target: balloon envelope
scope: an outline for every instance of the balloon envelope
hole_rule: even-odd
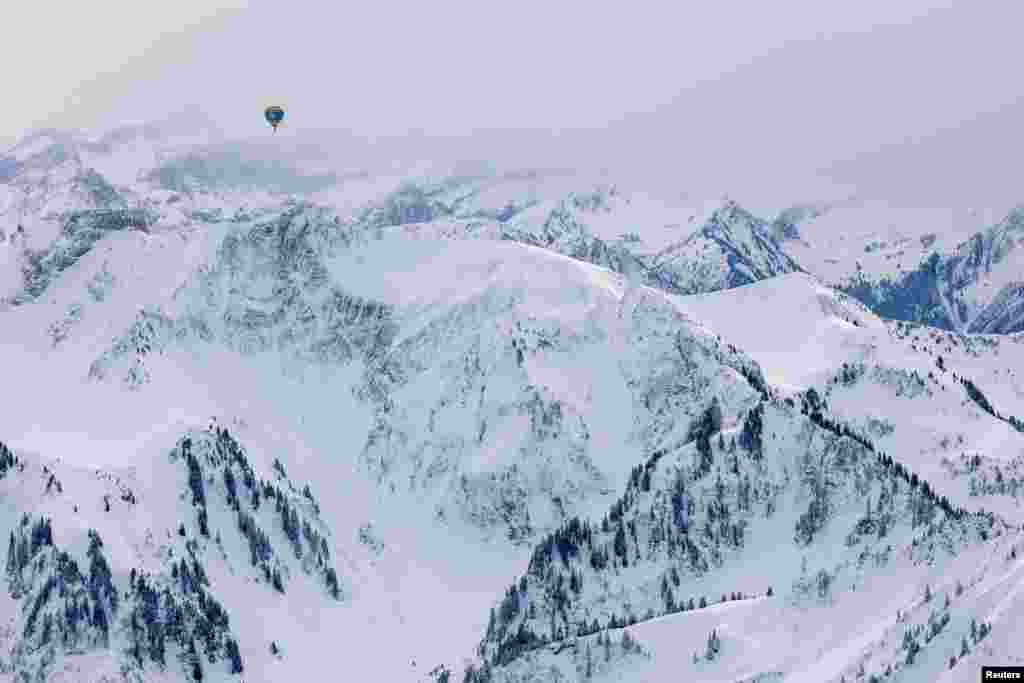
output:
[[[264,114],[267,121],[275,128],[280,124],[284,117],[284,110],[278,106],[271,106],[266,109]]]

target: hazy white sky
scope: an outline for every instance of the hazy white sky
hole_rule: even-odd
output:
[[[129,120],[156,118],[181,107],[198,105],[231,136],[265,135],[261,112],[268,103],[281,103],[288,111],[287,126],[294,130],[336,128],[374,136],[420,129],[429,135],[470,136],[474,131],[511,128],[561,131],[587,154],[652,164],[660,172],[729,178],[779,176],[779,168],[824,169],[841,160],[837,173],[861,180],[878,177],[878,150],[898,150],[900,159],[920,158],[906,151],[919,139],[933,141],[935,131],[974,130],[953,146],[962,150],[1003,152],[1016,143],[1020,88],[1017,32],[1024,14],[1018,3],[987,0],[772,0],[738,0],[607,3],[537,0],[503,3],[466,1],[329,3],[318,0],[178,0],[174,2],[100,0],[92,3],[41,2],[17,4],[6,10],[0,38],[20,69],[5,73],[5,94],[15,103],[0,124],[0,139],[18,137],[36,125],[111,126]],[[987,113],[986,125],[968,123]]]
[[[716,78],[792,42],[910,22],[949,2],[866,0],[856,3],[808,0],[624,3],[530,0],[502,4],[466,1],[327,3],[317,0],[179,0],[173,2],[101,0],[92,3],[18,2],[5,16],[5,48],[23,64],[6,88],[20,106],[3,124],[8,137],[40,123],[84,124],[115,102],[114,117],[156,116],[179,103],[198,103],[241,129],[262,125],[258,115],[267,101],[284,101],[296,122],[374,130],[418,128],[448,132],[477,127],[598,127],[631,111],[649,111],[695,84]],[[858,55],[868,76],[871,54]],[[814,80],[830,78],[809,65]]]
[[[94,2],[67,2],[63,0],[37,0],[33,2],[5,2],[0,38],[5,57],[3,102],[6,116],[0,126],[0,139],[18,138],[31,128],[51,123],[78,125],[84,123],[77,118],[106,105],[113,94],[125,84],[119,73],[143,79],[154,64],[152,46],[163,39],[186,45],[188,35],[226,10],[245,7],[245,0],[176,0],[172,2],[158,2],[151,0],[98,0]]]

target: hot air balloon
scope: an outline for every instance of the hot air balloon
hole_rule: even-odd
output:
[[[282,121],[285,114],[283,109],[279,106],[274,106],[266,107],[264,114],[267,121],[273,128],[275,133],[278,126]]]

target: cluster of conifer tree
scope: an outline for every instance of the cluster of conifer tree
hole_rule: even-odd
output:
[[[11,449],[2,442],[0,442],[0,480],[6,475],[7,471],[11,469],[17,465],[17,458]]]
[[[948,517],[959,520],[967,515],[965,508],[953,506],[946,496],[937,495],[928,482],[885,453],[877,450],[875,445],[871,440],[836,420],[825,417],[823,411],[825,407],[818,393],[812,388],[803,393],[801,411],[816,425],[838,436],[851,439],[876,455],[877,462],[888,472],[901,479],[914,490],[916,497],[913,520],[914,527],[929,522],[936,507],[942,510]]]
[[[605,625],[571,615],[584,590],[589,568],[595,572],[615,571],[658,556],[676,560],[660,580],[663,614],[706,606],[706,598],[684,602],[678,595],[682,567],[700,575],[720,563],[725,548],[742,548],[746,533],[745,513],[752,511],[755,502],[764,502],[766,514],[771,514],[775,492],[766,482],[750,479],[764,456],[765,407],[776,400],[769,397],[746,412],[736,439],[725,440],[721,433],[722,416],[717,401],[713,401],[694,422],[689,433],[697,454],[692,467],[677,468],[674,475],[668,474],[667,507],[655,506],[647,513],[636,515],[636,500],[653,489],[652,479],[664,452],[656,451],[647,462],[632,469],[625,491],[598,525],[574,517],[536,544],[526,574],[508,588],[496,611],[492,610],[487,632],[478,649],[482,662],[493,667],[509,663],[525,652],[548,643],[636,623],[636,614],[612,614]],[[968,514],[934,492],[930,485],[888,455],[878,451],[870,440],[826,414],[827,407],[813,388],[802,396],[802,413],[821,429],[849,440],[870,454],[867,460],[850,459],[850,452],[837,457],[875,470],[884,482],[875,508],[869,498],[865,516],[856,524],[855,533],[886,535],[896,517],[897,480],[902,480],[913,527],[931,525],[937,512],[956,523]],[[811,542],[830,516],[832,483],[822,473],[822,463],[809,463],[804,482],[812,490],[811,503],[797,523],[795,541],[803,546]],[[709,500],[702,500],[695,487],[713,473],[718,462]],[[691,528],[698,512],[703,512],[698,529]],[[743,599],[742,593],[734,593],[722,599]],[[645,526],[646,543],[641,543],[640,526]],[[822,462],[832,454],[816,454]],[[652,609],[646,617],[657,616]]]
[[[688,470],[678,470],[670,488],[671,508],[653,510],[643,520],[632,513],[640,496],[651,492],[653,471],[665,452],[659,451],[632,470],[624,493],[611,507],[598,526],[574,517],[536,543],[526,574],[508,588],[496,611],[492,610],[486,635],[478,651],[486,662],[499,667],[529,650],[573,636],[584,636],[598,632],[603,628],[620,628],[639,622],[637,614],[611,614],[604,626],[595,619],[577,622],[569,613],[583,591],[587,567],[597,572],[626,567],[659,556],[686,560],[691,572],[704,573],[721,560],[719,546],[743,547],[746,523],[733,509],[750,511],[752,502],[766,493],[752,483],[749,476],[742,476],[736,443],[718,439],[718,449],[723,457],[731,450],[735,484],[727,487],[720,471],[715,478],[713,499],[702,505],[705,523],[696,536],[690,528],[699,497],[690,489],[708,476],[714,464],[713,435],[721,431],[722,412],[716,399],[695,420],[689,434],[697,449],[696,466]],[[656,613],[652,609],[644,618],[707,606],[707,599],[683,601],[675,595],[682,579],[676,566],[662,580],[663,609]],[[763,407],[748,412],[742,431],[747,448],[741,455],[752,461],[762,458]],[[647,544],[640,543],[639,528],[641,520],[647,527]],[[734,490],[735,505],[727,494],[728,488]],[[739,599],[741,594],[737,592],[722,599]]]
[[[13,651],[14,668],[24,674],[45,675],[46,657],[31,665],[32,653],[52,651],[56,646],[66,649],[103,648],[108,647],[110,629],[119,607],[118,593],[113,585],[109,566],[103,553],[103,543],[98,533],[90,529],[87,556],[89,563],[89,573],[83,572],[74,558],[54,545],[52,523],[49,518],[40,518],[33,523],[26,514],[10,536],[6,566],[9,589],[13,597],[23,601],[25,608],[20,638]]]
[[[274,500],[274,510],[280,521],[281,530],[287,540],[296,559],[307,563],[319,573],[329,594],[336,599],[340,597],[341,589],[336,570],[330,564],[331,556],[327,540],[320,532],[299,510],[279,484],[257,478],[241,446],[225,427],[212,426],[209,433],[212,437],[211,447],[206,449],[206,461],[220,468],[227,505],[235,512],[238,530],[249,544],[251,565],[261,570],[266,580],[277,592],[284,593],[286,575],[269,536],[258,520],[263,501]],[[178,448],[188,471],[188,480],[194,506],[198,508],[199,531],[202,536],[210,537],[209,518],[206,510],[208,493],[204,485],[204,467],[196,455],[193,438],[185,437]],[[272,468],[287,487],[291,487],[283,465],[275,458]],[[316,513],[320,509],[307,483],[301,493]]]
[[[994,408],[988,399],[977,386],[972,381],[965,377],[958,377],[966,392],[971,399],[977,405],[986,412],[996,418],[1005,422],[1019,432],[1024,433],[1024,421],[1013,415],[1005,416]]]
[[[199,546],[193,538],[185,543],[189,555],[172,564],[171,581],[131,570],[129,591],[122,596],[114,584],[111,568],[104,553],[104,542],[96,530],[88,530],[87,571],[83,571],[73,557],[55,546],[51,519],[41,517],[33,522],[26,514],[9,538],[6,568],[11,595],[27,605],[15,658],[21,671],[30,671],[28,656],[58,646],[71,650],[109,647],[114,626],[122,623],[129,641],[128,655],[140,669],[152,664],[164,669],[167,665],[166,656],[168,640],[177,643],[186,675],[193,681],[203,681],[203,666],[198,652],[203,652],[210,664],[225,660],[229,672],[238,673],[244,669],[236,640],[230,635],[228,614],[210,592],[206,572],[196,552]],[[44,675],[45,657],[33,675]]]
[[[230,633],[228,613],[208,590],[209,586],[205,571],[194,554],[191,563],[183,559],[173,567],[174,584],[166,584],[161,579],[131,570],[129,600],[131,604],[127,618],[129,645],[128,653],[139,668],[144,668],[149,661],[163,669],[167,667],[166,654],[167,641],[178,643],[181,665],[186,675],[197,682],[204,679],[203,666],[197,643],[201,646],[209,665],[224,660],[230,673],[240,673],[244,669],[237,643]]]

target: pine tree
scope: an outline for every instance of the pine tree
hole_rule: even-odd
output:
[[[191,451],[191,440],[186,438],[182,444],[182,449],[183,453],[189,473],[189,482],[190,488],[193,494],[193,504],[198,506],[205,507],[205,492],[203,482],[201,466]]]
[[[748,412],[741,429],[739,443],[745,449],[756,459],[760,459],[762,455],[762,439],[764,403],[759,403],[754,409]]]
[[[325,583],[332,598],[338,599],[340,595],[340,587],[336,571],[333,567],[329,567],[325,572]]]
[[[28,539],[24,535],[20,535],[17,545],[15,565],[18,572],[22,571],[30,560]]]
[[[158,621],[150,626],[149,640],[150,638],[149,652],[151,659],[162,667],[166,666],[166,658],[165,631],[162,625]]]
[[[189,667],[191,675],[193,681],[200,683],[203,679],[203,672],[200,659],[196,648],[194,638],[189,638],[186,654],[186,661]]]
[[[223,475],[226,489],[226,494],[229,505],[233,508],[237,509],[238,505],[237,492],[237,484],[230,464],[225,464]]]
[[[706,647],[705,658],[709,661],[713,661],[717,656],[719,654],[721,645],[719,637],[717,635],[716,630],[712,630],[708,638]]]
[[[198,517],[198,521],[200,533],[203,537],[207,538],[209,537],[208,516],[205,506],[199,508]]]
[[[914,663],[917,655],[920,651],[920,646],[916,639],[912,639],[907,650],[906,661],[906,665],[911,667]]]
[[[230,667],[230,673],[234,674],[238,673],[242,673],[244,669],[241,657],[237,643],[233,638],[228,638],[225,643],[227,658],[228,656]]]
[[[140,634],[141,628],[138,622],[137,614],[132,612],[130,622],[130,639],[131,645],[129,649],[129,653],[137,666],[142,668],[143,662],[142,650],[140,642],[141,638]]]
[[[621,637],[620,646],[624,654],[632,651],[634,646],[634,642],[628,630],[627,629],[623,629]]]
[[[279,592],[283,594],[285,591],[283,583],[282,577],[278,569],[275,567],[272,573],[272,584],[275,589]]]
[[[203,567],[195,557],[192,565],[193,571],[193,575],[199,585],[204,585],[208,586],[209,582],[206,575]]]
[[[625,530],[620,518],[613,543],[613,548],[616,555],[622,559],[625,560],[627,553]]]
[[[52,636],[53,622],[52,614],[46,613],[43,620],[43,626],[41,634],[41,645],[45,646],[45,645],[49,644]]]
[[[6,570],[9,575],[13,574],[17,567],[16,562],[16,545],[13,530],[10,534],[9,548],[6,566]]]

